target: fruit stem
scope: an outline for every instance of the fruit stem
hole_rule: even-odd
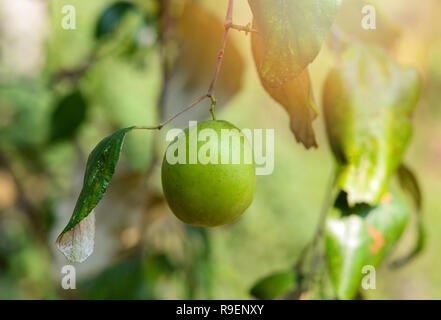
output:
[[[211,106],[210,111],[212,116],[212,120],[216,120],[215,111],[215,107],[217,102],[214,96],[212,95],[209,96],[209,97],[211,100]]]

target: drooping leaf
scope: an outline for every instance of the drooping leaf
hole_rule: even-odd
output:
[[[416,221],[417,235],[414,247],[411,250],[408,254],[402,257],[397,259],[391,263],[391,267],[397,268],[403,266],[417,256],[424,249],[426,240],[426,231],[422,219],[422,193],[416,175],[412,171],[412,170],[405,165],[401,165],[397,172],[401,186],[412,198],[415,205],[416,217]]]
[[[75,90],[62,98],[58,103],[51,117],[51,134],[50,141],[53,142],[72,138],[86,118],[86,116],[88,105],[87,101],[80,91]]]
[[[57,239],[57,246],[69,260],[73,261],[82,262],[93,252],[94,217],[86,219],[102,198],[109,185],[116,167],[121,151],[125,136],[134,127],[129,127],[116,132],[102,140],[95,148],[89,156],[87,163],[82,189],[78,199],[71,218],[69,222]]]
[[[362,267],[369,266],[377,267],[383,259],[385,255],[400,237],[410,217],[410,211],[396,194],[386,193],[379,204],[373,207],[365,204],[359,204],[352,208],[347,204],[346,194],[342,191],[328,217],[325,238],[329,272],[338,299],[353,299],[357,293],[364,275]]]
[[[317,117],[316,107],[314,102],[310,79],[308,70],[307,69],[295,78],[277,87],[270,87],[264,80],[260,72],[258,74],[264,88],[274,100],[281,104],[288,113],[290,117],[290,127],[295,136],[297,141],[303,143],[306,148],[317,147],[314,130],[313,131],[312,122]],[[252,50],[257,69],[262,62],[265,45],[262,37],[258,34],[252,33]]]
[[[326,127],[329,141],[338,164],[338,175],[336,183],[337,187],[347,192],[350,205],[362,202],[375,205],[386,191],[388,179],[399,167],[411,137],[412,130],[410,117],[418,99],[419,83],[419,78],[415,70],[403,68],[397,65],[380,50],[361,45],[354,45],[344,53],[342,66],[331,71],[325,83],[323,98]]]
[[[262,40],[264,49],[261,60],[257,63],[257,69],[264,83],[271,88],[278,87],[300,75],[304,70],[316,57],[338,12],[341,0],[276,0],[272,1],[262,0],[248,0],[254,17],[254,24]]]
[[[296,283],[298,278],[298,274],[293,270],[289,270],[272,274],[259,280],[252,288],[250,292],[255,298],[265,300],[271,300],[281,296],[289,291],[293,288]]]
[[[127,1],[119,1],[109,6],[101,15],[97,23],[95,31],[95,39],[101,39],[106,37],[113,33],[117,28],[127,13],[132,10],[136,10],[136,6],[132,3]]]
[[[336,19],[336,24],[344,34],[348,36],[352,39],[374,44],[379,45],[385,48],[389,48],[394,45],[400,35],[400,31],[397,25],[382,11],[378,1],[366,0],[343,0],[340,10]],[[375,9],[375,21],[376,29],[367,29],[363,28],[362,23],[363,19],[367,19],[370,24],[372,22],[367,15],[371,13],[371,9]],[[369,10],[364,13],[363,8],[368,8]]]
[[[192,102],[207,91],[213,76],[224,30],[223,21],[195,1],[185,1],[184,9],[179,15],[174,17],[174,24],[168,33],[168,40],[165,44],[166,55],[169,62],[166,74],[165,94],[163,103],[162,118],[166,119]],[[238,93],[241,88],[245,66],[244,62],[234,38],[229,37],[226,47],[221,69],[216,87],[217,108],[226,105],[232,97]],[[188,125],[188,120],[202,120],[210,116],[208,109],[210,105],[207,101],[187,112],[173,122],[176,126]]]
[[[93,253],[95,238],[95,213],[93,209],[89,214],[80,221],[71,229],[61,234],[57,239],[56,243],[58,248],[66,257],[68,259],[73,262],[83,262]]]

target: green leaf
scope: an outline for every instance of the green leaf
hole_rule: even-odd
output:
[[[417,237],[416,238],[415,245],[410,252],[406,255],[393,261],[391,264],[392,267],[397,268],[402,266],[409,262],[414,258],[421,253],[425,246],[426,238],[426,231],[422,219],[422,193],[419,185],[418,180],[412,170],[405,165],[401,165],[397,172],[401,186],[412,198],[414,202],[416,210]]]
[[[292,270],[288,270],[272,274],[260,280],[254,285],[250,291],[250,294],[254,296],[255,298],[265,300],[270,300],[275,299],[286,293],[290,291],[297,282],[298,276],[296,272]]]
[[[317,117],[317,113],[312,91],[311,83],[308,70],[307,69],[294,79],[284,83],[278,87],[274,88],[267,85],[260,72],[258,74],[263,87],[274,100],[281,104],[288,113],[290,117],[290,127],[296,138],[297,142],[301,142],[306,148],[317,147],[315,135],[312,125],[312,121]],[[257,68],[261,63],[265,47],[263,39],[259,34],[252,33],[252,50],[255,63]]]
[[[264,51],[257,67],[258,72],[266,85],[273,88],[278,86],[297,77],[316,57],[338,12],[341,0],[277,0],[273,1],[263,0],[248,0],[254,17],[254,25],[262,38]]]
[[[79,90],[75,90],[62,98],[58,103],[51,117],[51,132],[50,141],[53,142],[70,139],[74,137],[80,126],[85,121],[88,105],[87,101]]]
[[[351,299],[355,297],[361,284],[362,279],[365,275],[363,271],[363,266],[370,266],[377,267],[383,259],[385,255],[400,237],[405,228],[410,216],[410,211],[396,194],[386,193],[379,204],[372,207],[363,203],[351,208],[347,202],[346,194],[342,191],[329,215],[325,235],[326,248],[329,272],[338,299]]]
[[[350,205],[358,203],[367,203],[374,206],[386,191],[389,178],[398,168],[401,163],[412,134],[411,115],[416,105],[419,89],[419,78],[416,70],[403,68],[394,63],[383,51],[371,47],[360,45],[354,45],[345,52],[342,58],[343,63],[339,68],[331,71],[326,80],[323,97],[325,119],[328,137],[333,152],[338,164],[338,173],[336,186],[347,192]]]
[[[102,198],[109,185],[119,159],[125,135],[134,128],[130,127],[116,132],[102,140],[95,148],[89,156],[86,167],[83,186],[70,221],[57,239],[57,244],[59,248],[66,256],[69,260],[82,262],[90,255],[93,250],[94,217],[88,218],[89,215]]]
[[[101,39],[106,37],[113,33],[117,28],[127,13],[132,10],[136,10],[136,6],[132,3],[125,1],[119,1],[109,6],[101,15],[97,23],[95,33],[95,39]]]

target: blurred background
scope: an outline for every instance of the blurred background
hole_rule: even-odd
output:
[[[252,206],[233,224],[210,230],[187,226],[176,219],[164,202],[160,181],[160,166],[166,143],[163,132],[133,132],[127,138],[121,159],[108,192],[95,210],[97,230],[94,254],[83,264],[76,264],[77,290],[63,290],[61,268],[69,263],[55,247],[55,240],[70,218],[81,187],[87,156],[100,140],[117,129],[133,125],[153,125],[181,108],[208,88],[216,62],[227,4],[227,0],[169,1],[150,0],[128,1],[98,0],[0,0],[0,299],[191,299],[195,298],[250,299],[249,288],[261,277],[294,264],[302,249],[312,238],[334,162],[327,143],[322,115],[314,123],[320,148],[308,151],[293,138],[286,113],[261,87],[251,55],[249,36],[231,31],[217,92],[219,106],[217,117],[229,121],[242,128],[275,128],[275,168],[272,175],[258,177],[256,195]],[[441,4],[439,0],[385,0],[374,2],[377,8],[377,31],[361,30],[360,1],[346,0],[336,24],[355,41],[366,41],[382,47],[401,64],[417,68],[423,80],[421,97],[414,116],[414,136],[405,160],[420,178],[424,197],[424,219],[428,231],[427,247],[419,257],[399,270],[390,270],[386,261],[377,273],[377,289],[364,292],[367,299],[441,299],[441,113]],[[327,73],[337,62],[328,42],[310,68],[317,104],[321,106],[322,85]],[[170,125],[183,127],[189,120],[209,118],[208,105],[202,104]],[[253,19],[246,0],[235,0],[235,24],[245,25]],[[410,226],[391,256],[405,252],[413,241],[414,231]],[[75,8],[75,21],[66,20],[71,8]]]

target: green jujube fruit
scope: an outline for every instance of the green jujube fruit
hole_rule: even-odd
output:
[[[226,121],[211,120],[199,123],[195,126],[186,129],[174,139],[167,149],[162,164],[162,184],[165,197],[172,211],[179,219],[188,224],[205,227],[215,227],[227,224],[239,217],[250,205],[253,199],[256,184],[255,169],[252,148],[247,138],[238,128]],[[178,155],[181,161],[177,161]],[[172,159],[170,162],[167,155]]]

